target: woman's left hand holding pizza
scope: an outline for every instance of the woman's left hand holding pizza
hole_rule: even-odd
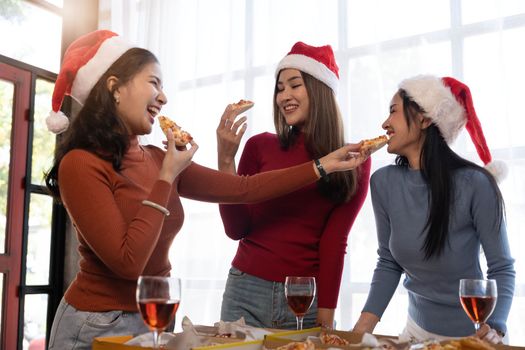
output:
[[[199,146],[194,141],[190,141],[190,148],[185,150],[179,150],[176,145],[173,133],[169,133],[167,133],[167,141],[163,141],[166,151],[159,174],[159,179],[163,180],[171,184],[180,173],[190,164],[193,157]]]
[[[216,130],[217,140],[218,164],[218,169],[221,171],[228,172],[233,174],[236,173],[235,156],[237,152],[242,138],[247,128],[247,117],[243,116],[236,120],[236,119],[239,114],[238,110],[234,108],[232,104],[229,104],[226,108],[221,118],[218,126]]]

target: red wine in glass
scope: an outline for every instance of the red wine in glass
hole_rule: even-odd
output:
[[[490,279],[461,279],[459,285],[459,295],[461,304],[464,310],[471,320],[473,321],[476,332],[482,323],[486,322],[494,310],[497,300],[497,289],[496,280]]]
[[[158,299],[152,298],[154,299],[143,299],[139,301],[139,308],[144,321],[150,328],[154,328],[160,331],[164,330],[169,324],[173,318],[179,306],[179,301],[172,300]]]
[[[303,319],[308,310],[311,306],[315,296],[316,288],[315,277],[287,276],[285,280],[285,294],[289,307],[296,316],[297,328],[300,331],[303,327]]]
[[[297,317],[298,316],[304,316],[310,307],[313,301],[314,296],[312,295],[288,295],[287,298],[288,305]]]
[[[460,297],[461,303],[465,311],[471,320],[476,323],[484,323],[492,313],[495,307],[497,298],[492,296],[478,296],[466,295]]]
[[[179,278],[175,277],[153,276],[140,276],[137,282],[136,299],[137,304],[145,324],[149,327],[152,332],[153,338],[153,348],[156,349],[159,347],[159,336],[172,321],[173,321],[181,299],[181,282]]]

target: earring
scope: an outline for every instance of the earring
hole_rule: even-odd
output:
[[[115,103],[118,105],[120,103],[120,99],[118,94],[115,94],[114,97]]]

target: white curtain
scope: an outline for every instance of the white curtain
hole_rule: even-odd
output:
[[[440,76],[451,75],[464,81],[470,86],[479,117],[494,158],[505,160],[511,172],[501,186],[506,204],[508,230],[518,273],[516,293],[509,321],[510,343],[524,343],[525,285],[525,260],[519,256],[525,225],[525,140],[521,123],[524,116],[522,105],[525,73],[525,2],[518,0],[397,0],[143,0],[100,0],[100,27],[111,29],[154,52],[162,63],[165,90],[170,101],[162,112],[172,117],[193,134],[200,148],[194,159],[201,164],[216,168],[215,127],[226,104],[242,98],[252,99],[257,104],[248,114],[249,126],[245,140],[251,135],[273,130],[271,110],[275,66],[297,40],[314,45],[332,44],[340,69],[341,87],[338,98],[345,120],[347,139],[352,142],[384,133],[380,127],[388,112],[388,103],[401,79],[427,72]],[[184,200],[186,221],[171,250],[173,273],[184,279],[184,294],[178,316],[187,315],[196,323],[211,324],[218,320],[223,288],[230,262],[237,246],[224,235],[217,205]],[[365,301],[376,260],[376,239],[373,212],[368,198],[350,234],[337,316],[338,329],[349,330],[357,318]],[[407,297],[401,286],[377,328],[376,333],[397,334],[406,320]],[[453,147],[459,154],[480,163],[467,133],[463,133]],[[373,170],[392,162],[395,157],[381,150],[373,156]],[[159,144],[162,136],[156,127],[154,133],[142,141]]]

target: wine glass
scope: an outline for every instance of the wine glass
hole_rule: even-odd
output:
[[[140,276],[137,282],[136,300],[143,319],[145,323],[153,333],[153,348],[159,348],[159,343],[160,335],[172,321],[179,306],[181,297],[181,282],[179,278],[175,277],[151,276]]]
[[[316,291],[316,286],[315,277],[309,277],[287,276],[285,280],[285,294],[289,308],[295,314],[297,323],[297,330],[303,330],[303,319],[313,302]]]
[[[465,311],[474,324],[475,329],[477,332],[482,323],[486,322],[486,321],[492,313],[496,305],[497,297],[497,289],[496,280],[490,279],[461,279],[459,286],[459,294],[461,303]]]

